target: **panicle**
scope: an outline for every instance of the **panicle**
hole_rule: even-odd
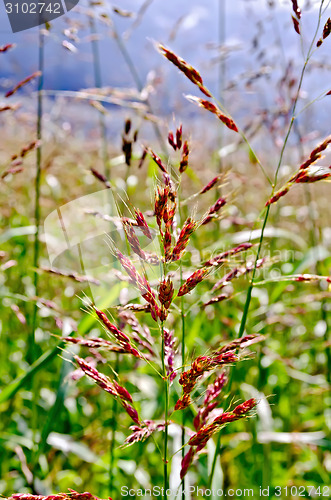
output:
[[[197,104],[201,107],[209,111],[217,116],[219,120],[223,123],[231,130],[238,132],[238,129],[233,119],[226,115],[214,104],[207,100],[199,98],[195,96],[190,95],[186,95],[186,98],[190,101]]]
[[[171,51],[162,44],[158,44],[158,48],[161,54],[164,56],[172,63],[181,71],[185,74],[190,81],[199,87],[200,91],[207,96],[211,98],[211,95],[207,88],[205,87],[201,76],[197,70],[190,65],[184,60]]]
[[[178,294],[179,297],[184,295],[188,293],[194,289],[197,285],[199,283],[209,274],[210,270],[206,267],[204,267],[194,272],[183,284],[180,288]]]

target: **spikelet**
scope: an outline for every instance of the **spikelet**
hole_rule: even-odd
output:
[[[165,423],[163,422],[158,423],[150,420],[144,420],[141,425],[135,426],[130,426],[130,430],[133,431],[131,435],[127,437],[124,443],[123,447],[130,445],[136,442],[140,442],[144,441],[155,432],[159,431],[163,431],[165,428]]]
[[[215,177],[206,185],[199,191],[199,194],[203,194],[207,192],[213,188],[216,184],[217,184],[218,180],[223,176],[219,175]]]
[[[12,89],[5,94],[6,99],[15,93],[22,87],[34,79],[41,76],[41,71],[36,71],[31,75],[27,77],[21,81]]]
[[[190,237],[197,227],[197,223],[190,218],[188,218],[185,222],[183,227],[181,231],[176,244],[172,252],[171,259],[172,261],[176,261],[180,259],[184,252],[187,246]]]
[[[158,44],[157,48],[163,56],[164,56],[172,63],[181,71],[183,72],[190,81],[199,87],[200,91],[208,97],[212,97],[209,91],[204,85],[202,78],[198,71],[181,58],[167,48],[163,44]]]
[[[191,95],[186,95],[186,98],[190,101],[194,103],[216,115],[219,119],[223,123],[231,130],[238,132],[238,129],[234,121],[230,117],[226,115],[214,104],[207,100],[199,98],[195,96]]]
[[[220,416],[213,420],[214,421],[210,424],[201,428],[196,434],[191,437],[188,443],[191,446],[205,446],[207,442],[223,425],[237,420],[248,416],[250,411],[257,405],[257,401],[253,398],[239,405],[231,412],[225,412]]]
[[[135,218],[138,225],[141,230],[146,237],[151,240],[153,239],[150,229],[143,214],[140,210],[136,209],[135,210]]]
[[[194,289],[197,285],[199,283],[208,275],[210,271],[208,268],[204,267],[194,272],[183,284],[180,288],[178,293],[178,297],[182,296],[188,293]]]
[[[91,167],[90,170],[94,177],[104,184],[109,190],[111,187],[111,185],[105,176],[95,169],[96,168]]]
[[[214,353],[210,356],[200,356],[194,360],[191,366],[191,369],[182,373],[178,382],[182,385],[183,391],[183,395],[177,402],[175,406],[175,410],[183,409],[191,404],[191,400],[190,395],[197,383],[198,379],[202,377],[207,372],[212,370],[217,367],[234,363],[239,360],[238,355],[230,351],[223,354]]]
[[[147,151],[163,173],[167,174],[167,170],[160,157],[153,152],[150,148],[147,148]]]
[[[180,173],[182,173],[187,169],[188,165],[189,150],[188,141],[185,141],[183,146],[180,163],[179,170]]]
[[[115,397],[120,399],[122,405],[128,414],[135,423],[139,424],[139,417],[137,412],[133,406],[129,403],[132,403],[132,398],[128,391],[123,387],[119,385],[116,381],[112,382],[107,376],[101,373],[95,368],[85,360],[76,355],[73,357],[83,372],[97,383],[98,386]]]
[[[200,407],[196,416],[194,419],[193,424],[196,431],[197,431],[206,424],[208,416],[211,412],[217,405],[217,399],[221,393],[223,388],[227,382],[227,377],[224,372],[217,376],[213,383],[209,384],[206,391],[204,400],[202,406]]]
[[[210,207],[206,216],[203,220],[201,224],[204,225],[210,222],[224,205],[226,204],[226,200],[223,198],[219,198],[215,203],[215,204]]]
[[[236,247],[226,251],[212,258],[205,263],[205,266],[217,266],[222,263],[225,262],[228,257],[249,249],[252,248],[253,244],[248,242],[239,245]]]
[[[214,297],[208,301],[203,304],[203,307],[221,302],[226,299],[230,298],[230,296],[226,294],[220,294],[219,296],[215,297]]]
[[[165,364],[170,383],[176,378],[176,373],[174,370],[174,362],[175,352],[174,348],[176,341],[173,335],[174,332],[165,328],[164,327],[163,333],[164,331],[164,348]]]

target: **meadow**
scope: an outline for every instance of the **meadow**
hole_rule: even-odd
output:
[[[208,19],[186,3],[159,34],[157,11],[174,8],[147,1],[138,6],[128,0],[118,7],[102,2],[80,3],[57,29],[56,22],[30,31],[27,39],[11,36],[0,46],[0,58],[8,72],[1,78],[1,134],[0,367],[0,496],[12,499],[174,498],[187,499],[231,497],[312,498],[331,496],[330,327],[331,268],[330,185],[330,76],[331,10],[329,1],[238,1],[238,13],[227,2],[211,3]],[[53,62],[63,56],[63,68],[87,69],[84,85],[51,85],[61,80],[61,63],[54,74]],[[37,57],[28,68],[24,40],[31,38]],[[197,12],[205,26],[200,35]]]

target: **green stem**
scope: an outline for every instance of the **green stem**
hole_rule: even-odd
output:
[[[35,189],[35,205],[34,216],[36,228],[34,239],[33,264],[34,272],[34,277],[33,282],[35,295],[38,296],[39,273],[35,271],[39,268],[39,261],[40,247],[39,243],[40,225],[40,194],[41,172],[42,152],[40,143],[36,150],[36,166]],[[37,114],[37,140],[41,142],[42,136],[42,126],[43,104],[42,94],[44,65],[44,39],[40,29],[39,32],[39,56],[38,68],[41,73],[38,80]],[[30,338],[30,361],[32,364],[35,360],[36,355],[35,350],[35,332],[37,324],[37,313],[38,309],[37,302],[34,303],[32,318],[32,326]]]
[[[110,460],[109,465],[110,469],[109,474],[109,481],[110,495],[112,495],[114,487],[114,457],[116,436],[117,424],[117,420],[116,416],[117,412],[117,401],[114,397],[112,406],[111,425],[110,423],[111,431],[111,435],[109,451],[110,453]],[[115,372],[118,373],[119,369],[119,355],[116,356]]]
[[[182,335],[181,342],[182,372],[184,371],[185,361],[185,321],[184,302],[184,298],[182,295],[181,300],[181,323]],[[182,456],[183,460],[185,456],[185,413],[183,410],[182,415],[182,425],[181,436]],[[181,482],[182,490],[182,500],[185,500],[185,482],[184,477]],[[182,272],[182,265],[180,262],[180,287],[183,283]]]
[[[40,141],[36,151],[36,165],[35,188],[35,206],[34,215],[36,230],[34,238],[33,263],[34,273],[33,283],[34,287],[34,294],[39,297],[39,273],[37,272],[39,267],[40,249],[39,234],[40,236],[40,215],[41,211],[40,202],[40,194],[41,174],[42,152],[41,148],[42,132],[43,102],[42,93],[44,73],[44,38],[41,29],[39,29],[38,68],[40,75],[38,81],[37,114],[37,122],[36,126],[37,140]],[[34,302],[32,314],[32,321],[29,346],[28,351],[28,360],[32,366],[37,357],[37,349],[35,336],[38,320],[38,308],[37,301]],[[32,382],[32,392],[31,425],[35,443],[36,441],[38,426],[38,400],[39,396],[38,391],[38,380],[34,378]]]
[[[165,401],[165,410],[164,408],[165,416],[165,420],[164,443],[164,452],[163,456],[164,468],[164,498],[167,499],[168,497],[166,493],[169,487],[168,474],[168,423],[169,401],[169,381],[166,368],[165,361],[165,355],[164,332],[164,326],[163,321],[161,325],[162,341],[162,350],[161,354],[162,360],[162,367],[164,383]]]

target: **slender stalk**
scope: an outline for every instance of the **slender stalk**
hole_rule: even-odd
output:
[[[182,372],[184,371],[185,361],[185,319],[184,302],[184,298],[182,295],[181,300],[181,328],[182,332],[181,343],[182,367]],[[181,437],[182,455],[182,459],[184,459],[185,453],[185,412],[182,412],[182,426]],[[185,481],[183,477],[181,484],[182,488],[182,500],[185,500]],[[182,286],[183,282],[182,268],[182,264],[180,262],[180,286]]]
[[[114,398],[111,411],[111,423],[110,421],[111,434],[109,452],[110,454],[109,469],[109,486],[110,494],[114,493],[113,492],[114,484],[114,459],[116,436],[117,424],[117,420],[116,416],[117,412],[117,402],[116,398]],[[118,373],[119,369],[119,357],[117,354],[116,357],[115,372]]]
[[[162,341],[162,350],[161,354],[162,360],[162,367],[164,383],[165,403],[164,414],[165,412],[165,419],[164,442],[164,452],[163,456],[164,468],[164,498],[166,499],[168,498],[167,491],[169,487],[168,472],[168,424],[169,402],[169,381],[166,368],[165,361],[165,354],[164,331],[164,325],[163,321],[161,325]]]
[[[95,21],[94,14],[89,17],[89,22],[90,30],[92,37],[91,41],[93,60],[93,64],[95,85],[98,89],[102,87],[102,80],[100,59],[99,46],[97,38],[96,40],[97,33],[97,29]],[[104,173],[107,178],[109,177],[109,163],[107,141],[107,131],[105,117],[101,110],[99,113],[99,123],[101,139],[102,147],[102,153],[104,168]]]
[[[41,177],[42,147],[40,143],[36,150],[36,164],[35,189],[35,203],[34,216],[36,228],[34,239],[33,261],[34,275],[33,282],[35,295],[38,297],[39,273],[35,271],[39,268],[40,246],[39,242],[40,226],[40,215],[41,211],[40,206],[40,189]],[[38,79],[37,112],[37,121],[36,126],[37,140],[41,142],[42,138],[42,126],[43,104],[43,98],[42,93],[44,73],[44,38],[40,28],[39,33],[38,64],[38,69],[41,73]],[[36,355],[35,350],[35,333],[37,322],[37,313],[38,309],[37,302],[34,303],[32,318],[32,325],[30,339],[30,362],[33,363]]]
[[[42,151],[41,147],[42,133],[43,101],[42,95],[44,66],[44,37],[40,28],[39,30],[38,61],[38,69],[40,73],[38,80],[37,109],[37,119],[36,128],[37,140],[40,141],[36,151],[36,161],[35,192],[35,205],[34,216],[36,229],[34,238],[33,261],[33,269],[34,274],[33,281],[35,295],[39,297],[39,274],[37,271],[39,267],[40,251],[40,241],[39,243],[41,210],[40,203],[41,165],[42,163]],[[28,359],[31,365],[34,363],[37,357],[36,341],[35,336],[38,320],[38,306],[36,300],[33,306],[31,330],[28,351]],[[37,388],[38,386],[38,381],[35,377],[32,381],[32,399],[31,424],[35,443],[36,443],[38,424],[38,400],[39,396]]]

